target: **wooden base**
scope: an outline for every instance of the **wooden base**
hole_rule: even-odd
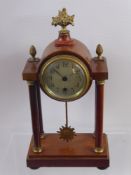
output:
[[[46,134],[44,139],[41,139],[41,144],[44,150],[40,153],[35,153],[32,151],[33,145],[33,140],[32,138],[27,157],[27,167],[29,167],[33,169],[36,169],[40,167],[97,167],[100,169],[104,169],[108,167],[109,165],[109,158],[108,143],[106,134],[103,134],[103,144],[104,152],[102,153],[96,153],[94,152],[95,144],[95,138],[94,134],[89,134],[83,133],[77,134],[73,140],[69,142],[66,142],[60,139],[59,140],[59,136],[60,135],[52,133],[54,134]]]

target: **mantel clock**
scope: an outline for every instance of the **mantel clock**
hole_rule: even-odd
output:
[[[59,166],[65,167],[69,166],[92,167],[97,167],[101,169],[106,169],[109,165],[108,143],[106,134],[103,133],[103,109],[104,87],[105,80],[108,79],[108,73],[106,59],[102,55],[103,51],[102,46],[98,43],[96,50],[97,56],[93,58],[92,57],[87,47],[81,42],[70,37],[70,33],[67,29],[67,25],[74,25],[74,15],[69,16],[65,8],[58,12],[58,16],[52,18],[52,25],[57,26],[57,25],[61,26],[58,38],[49,44],[44,51],[41,59],[36,57],[36,50],[34,46],[31,46],[30,51],[31,56],[28,60],[23,71],[23,80],[27,81],[29,89],[30,104],[33,134],[29,148],[27,159],[27,166],[34,169],[44,166]],[[95,81],[95,128],[93,133],[76,133],[75,129],[69,125],[68,116],[68,103],[71,101],[77,100],[87,93],[92,85],[92,81]],[[65,103],[65,124],[58,129],[55,133],[48,133],[44,132],[43,126],[42,111],[41,102],[40,89],[51,98]]]

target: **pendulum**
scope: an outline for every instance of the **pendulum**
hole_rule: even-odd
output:
[[[62,139],[67,142],[73,139],[74,137],[75,135],[76,137],[75,129],[73,128],[70,127],[72,126],[68,126],[68,109],[67,102],[65,102],[65,107],[66,111],[65,109],[66,113],[66,122],[65,126],[60,127],[59,129],[60,130],[56,132],[59,133],[60,137],[58,138]]]

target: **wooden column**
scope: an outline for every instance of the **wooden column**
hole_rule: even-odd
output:
[[[42,114],[41,101],[40,87],[39,86],[37,82],[37,98],[38,106],[39,118],[40,132],[40,137],[43,138],[44,136],[43,122]]]
[[[32,123],[33,137],[34,143],[33,148],[33,152],[42,152],[41,144],[40,139],[40,129],[39,114],[38,102],[37,99],[38,99],[37,96],[37,83],[34,81],[28,81],[29,89],[29,96],[30,100],[31,114]]]
[[[95,147],[94,151],[98,153],[102,153],[104,151],[103,146],[103,107],[104,101],[103,103],[104,99],[104,81],[102,80],[103,81],[99,80],[98,82],[98,79],[95,83],[95,87],[96,85],[95,90]]]

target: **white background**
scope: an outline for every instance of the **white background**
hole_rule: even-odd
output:
[[[26,171],[25,162],[26,153],[28,148],[28,144],[30,140],[31,131],[30,110],[27,83],[22,80],[22,73],[25,63],[29,56],[28,52],[30,45],[34,44],[37,49],[37,56],[41,57],[44,48],[53,40],[57,38],[59,27],[56,28],[51,25],[51,17],[57,15],[59,9],[66,7],[70,15],[75,14],[75,27],[69,27],[71,32],[71,36],[80,40],[86,44],[94,57],[97,43],[102,43],[104,50],[104,55],[107,59],[109,72],[109,79],[105,85],[105,97],[104,120],[104,131],[110,135],[110,141],[112,151],[115,143],[120,143],[124,147],[115,155],[118,155],[128,148],[131,130],[131,1],[129,0],[73,0],[4,0],[0,0],[0,154],[3,155],[0,159],[3,174],[14,174],[16,167],[12,166],[10,171],[5,170],[5,163],[8,157],[13,157],[10,162],[15,159],[13,155],[13,151],[11,151],[12,156],[9,156],[9,150],[16,147],[18,154],[23,151],[23,158],[16,157],[20,160],[18,161],[24,160],[20,170],[17,171],[17,175],[22,174],[22,170],[25,169],[24,173],[30,174],[34,173],[33,171]],[[88,94],[82,98],[74,102],[69,103],[69,121],[71,126],[76,128],[76,132],[93,132],[94,126],[94,83]],[[65,123],[64,103],[57,102],[49,98],[42,93],[42,101],[44,124],[45,132],[56,132],[61,125]],[[65,169],[61,169],[51,170],[46,168],[46,173],[49,174],[61,174]],[[69,174],[79,174],[82,172],[75,169],[67,169]],[[127,170],[127,173],[120,171],[124,175],[128,174],[128,166],[124,168]],[[104,172],[115,173],[109,169]],[[85,169],[85,173],[90,172],[89,169]],[[21,142],[22,148],[17,149]],[[120,135],[122,134],[122,139],[127,138],[123,142]],[[124,161],[129,162],[127,156]],[[92,170],[92,174],[99,174]],[[37,170],[36,173],[43,170]]]

